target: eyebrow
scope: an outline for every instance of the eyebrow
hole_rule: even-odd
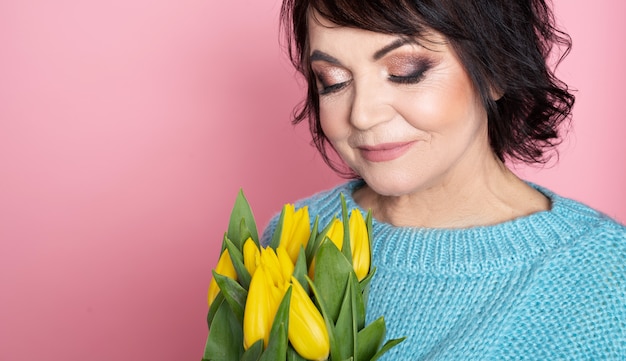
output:
[[[316,50],[311,53],[309,61],[311,62],[316,61],[325,61],[330,63],[333,64],[339,65],[341,63],[337,59],[333,57],[328,54],[318,50]]]
[[[395,40],[389,44],[378,50],[373,54],[372,59],[375,61],[379,60],[387,54],[392,51],[406,44],[414,42],[413,40],[409,38],[404,37]],[[324,61],[333,64],[339,65],[340,61],[328,54],[318,50],[315,50],[311,53],[309,61],[311,62],[318,61]]]
[[[402,37],[397,39],[374,53],[373,58],[374,61],[379,60],[383,57],[388,53],[406,44],[414,42],[412,39],[406,37]]]

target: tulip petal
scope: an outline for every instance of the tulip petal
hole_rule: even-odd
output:
[[[276,252],[280,264],[280,268],[283,279],[284,282],[288,282],[292,275],[294,270],[294,264],[293,264],[290,256],[285,248],[281,246],[277,248]]]
[[[295,210],[293,204],[285,204],[283,207],[283,212],[282,227],[280,235],[280,239],[279,246],[287,247],[287,245],[290,241],[292,234],[295,220],[294,217]]]
[[[250,237],[244,244],[243,249],[243,257],[244,265],[248,272],[252,277],[260,260],[260,251],[258,247]]]
[[[274,249],[268,247],[261,249],[261,265],[265,266],[266,271],[268,271],[271,276],[270,278],[276,286],[284,284],[288,280],[285,280],[281,271],[281,265],[277,255]]]
[[[343,222],[338,219],[339,218],[334,218],[332,222],[331,221],[331,226],[326,235],[335,245],[339,250],[342,250],[343,246],[344,233],[344,229]]]
[[[270,332],[269,342],[265,351],[259,361],[263,361],[286,360],[286,355],[288,343],[288,327],[290,320],[290,307],[291,301],[292,289],[290,286],[286,291],[277,309]]]
[[[371,260],[370,249],[370,244],[366,224],[361,213],[358,209],[354,209],[351,214],[349,222],[350,234],[350,244],[352,251],[352,263],[358,280],[360,281],[366,277],[369,272]]]
[[[231,260],[228,249],[225,249],[221,254],[215,269],[217,273],[230,278],[236,279],[237,275],[236,271]],[[210,283],[208,292],[207,299],[209,307],[219,292],[219,288],[213,277]]]
[[[290,241],[287,249],[291,258],[293,263],[295,263],[299,254],[300,247],[306,247],[308,243],[311,234],[310,219],[307,205],[297,210],[294,215],[294,223]]]
[[[307,245],[311,232],[309,215],[307,205],[297,210],[290,204],[286,204],[283,208],[279,222],[281,223],[280,238],[279,246],[284,247],[287,251],[293,263],[295,263],[298,255],[300,247]]]
[[[290,341],[295,350],[303,357],[310,360],[324,360],[328,357],[330,350],[330,342],[324,319],[308,295],[298,281],[292,277],[292,290],[293,290],[289,315],[289,328],[288,332]]]
[[[268,325],[273,317],[270,313],[271,305],[270,290],[271,280],[262,264],[256,271],[251,281],[245,306],[243,322],[244,338],[244,347],[246,350],[259,340],[263,339],[266,346],[269,338],[269,332]]]
[[[334,355],[338,355],[339,353],[337,342],[334,331],[334,323],[328,312],[320,293],[313,281],[313,280],[307,277],[307,282],[314,296],[317,301],[318,306],[325,323],[329,338],[331,361]]]

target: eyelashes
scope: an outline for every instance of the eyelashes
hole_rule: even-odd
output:
[[[406,75],[389,75],[389,80],[395,83],[402,84],[415,84],[421,81],[429,67],[424,67],[410,74]]]
[[[351,81],[346,81],[344,82],[336,83],[329,86],[322,85],[321,89],[318,91],[320,95],[325,95],[340,91],[342,89],[346,87]]]
[[[323,95],[339,91],[347,85],[351,80],[351,74],[346,70],[337,66],[323,66],[314,72],[316,80],[320,88],[318,91],[320,95]]]
[[[419,83],[433,66],[433,62],[427,59],[403,58],[399,59],[393,59],[388,62],[387,71],[387,79],[393,83],[403,85],[410,85]],[[351,74],[346,70],[339,70],[334,67],[323,67],[318,71],[314,71],[315,77],[318,84],[318,91],[319,95],[326,95],[338,92],[348,86],[352,81]]]

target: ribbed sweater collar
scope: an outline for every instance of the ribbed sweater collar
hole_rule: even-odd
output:
[[[567,245],[594,226],[599,220],[599,213],[580,203],[560,196],[542,187],[528,183],[551,200],[551,209],[539,212],[495,225],[460,229],[398,227],[373,219],[374,238],[373,245],[373,263],[410,272],[449,274],[474,274],[498,270],[532,262],[555,249]],[[346,198],[348,209],[358,208],[365,212],[352,198],[353,191],[361,185],[362,181],[355,180],[337,187],[334,192],[326,193],[326,197],[318,198],[318,211],[324,214],[325,210],[336,209],[338,193],[342,192]]]

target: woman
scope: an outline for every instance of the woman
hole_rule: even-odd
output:
[[[559,139],[558,129],[569,116],[574,98],[546,64],[553,46],[565,46],[565,55],[570,47],[569,37],[555,28],[551,10],[543,0],[439,1],[401,0],[284,0],[282,11],[293,63],[308,81],[308,98],[294,121],[309,120],[315,145],[334,170],[346,171],[329,159],[328,149],[337,153],[354,180],[296,203],[324,216],[322,224],[340,212],[339,193],[346,195],[349,208],[371,209],[374,216],[373,262],[377,269],[368,303],[369,321],[385,315],[389,338],[407,336],[407,340],[388,354],[386,360],[555,359],[626,359],[626,228],[586,206],[518,178],[505,166],[508,161],[545,162]],[[276,218],[269,224],[264,236],[267,241],[275,226]]]

